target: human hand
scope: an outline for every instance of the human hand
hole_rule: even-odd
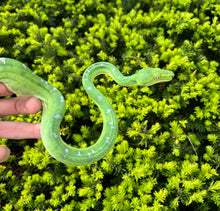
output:
[[[0,116],[16,115],[21,114],[34,114],[40,111],[41,107],[41,102],[38,98],[30,97],[17,97],[13,98],[7,98],[0,99]],[[20,139],[31,138],[37,139],[41,138],[40,129],[40,123],[34,124],[32,123],[20,122],[0,121],[0,138],[16,139]],[[0,163],[5,161],[9,158],[10,154],[10,150],[9,148],[4,146],[0,146]],[[14,94],[13,93],[9,91],[3,83],[0,83],[0,96],[8,96],[12,94]]]

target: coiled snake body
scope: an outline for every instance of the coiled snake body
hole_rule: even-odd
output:
[[[115,66],[106,62],[101,62],[93,64],[85,70],[82,81],[85,89],[88,94],[95,102],[101,111],[103,118],[103,129],[99,138],[95,144],[87,148],[80,149],[70,146],[63,141],[59,133],[60,124],[65,112],[65,100],[61,93],[54,87],[46,81],[36,75],[25,65],[15,60],[7,58],[0,58],[0,81],[4,83],[10,91],[23,96],[33,96],[39,98],[43,103],[43,110],[44,110],[41,122],[41,135],[44,146],[53,157],[59,161],[69,165],[84,165],[92,163],[104,157],[112,147],[117,136],[118,125],[116,115],[113,108],[107,99],[93,84],[93,80],[97,75],[105,73],[109,75],[119,84],[123,86],[139,85],[140,86],[149,86],[157,83],[170,81],[174,75],[172,71],[164,70],[157,68],[146,68],[142,69],[137,73],[130,76],[123,76]]]

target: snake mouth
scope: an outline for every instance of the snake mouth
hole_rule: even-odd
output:
[[[174,73],[170,74],[170,75],[163,78],[162,81],[164,80],[165,81],[169,81],[173,79],[174,75]]]
[[[167,74],[163,74],[159,79],[159,81],[164,82],[162,81],[166,82],[172,80],[175,75],[172,71],[165,70],[167,71],[165,73]]]

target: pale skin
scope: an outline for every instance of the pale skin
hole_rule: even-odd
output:
[[[0,99],[0,117],[5,116],[23,114],[34,114],[40,111],[41,109],[41,101],[37,98],[33,97],[27,98],[29,97],[13,97],[15,98],[4,99],[6,98]],[[0,121],[0,138],[17,139],[39,139],[41,138],[40,129],[40,123],[36,124],[23,122],[18,122]],[[4,146],[0,146],[0,163],[4,162],[9,158],[10,154],[10,150],[8,147]],[[0,83],[0,97],[9,96],[13,94],[13,93],[9,91],[3,83]]]

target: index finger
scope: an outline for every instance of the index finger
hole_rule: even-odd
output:
[[[1,99],[0,102],[0,116],[16,115],[21,114],[34,114],[40,111],[41,107],[41,101],[37,98],[33,97],[27,98],[29,97],[11,97],[13,98]]]
[[[1,108],[0,112],[0,116],[4,116],[22,114],[33,114],[38,112],[41,108],[41,102],[38,98],[30,97],[20,97],[18,98],[14,97],[16,98],[2,99],[0,101],[0,108]],[[10,91],[5,84],[0,82],[0,96],[8,96],[13,94],[14,93]]]

